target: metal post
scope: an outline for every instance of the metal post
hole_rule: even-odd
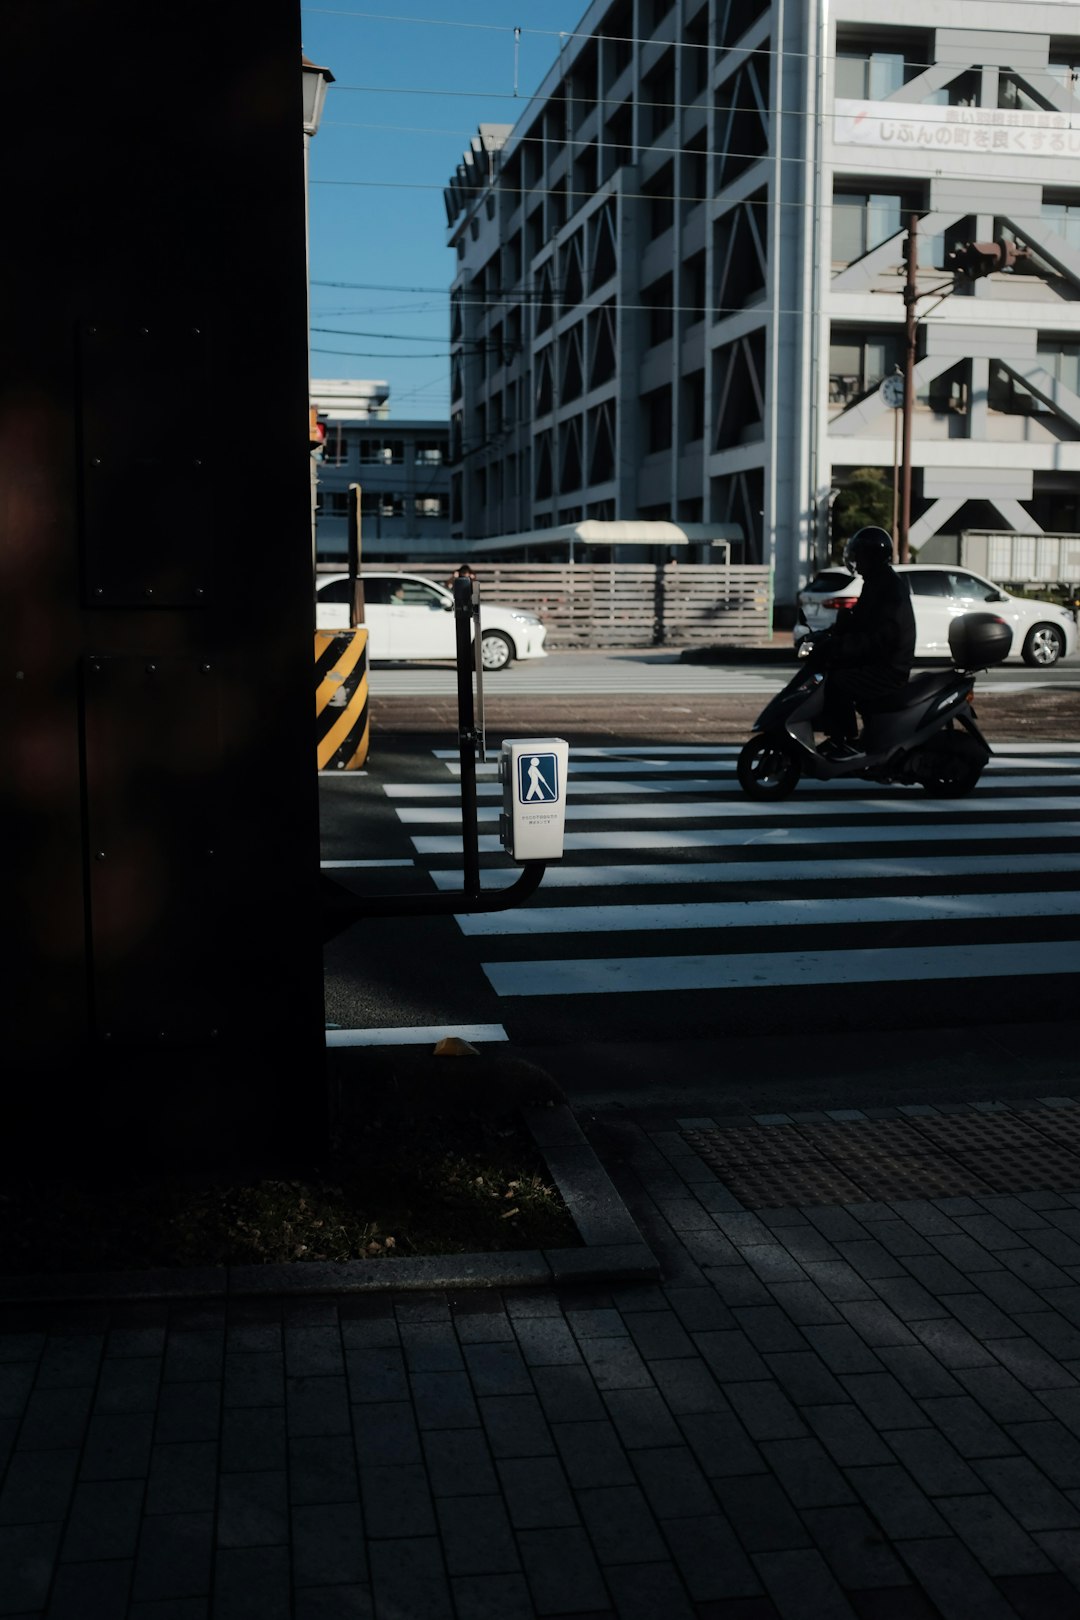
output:
[[[911,439],[914,408],[914,375],[917,334],[916,321],[917,287],[917,239],[918,217],[914,212],[909,218],[906,251],[906,275],[903,295],[905,306],[905,344],[900,505],[897,539],[898,563],[905,564],[911,560],[908,540],[911,512]]]
[[[466,893],[473,894],[479,891],[479,869],[476,776],[476,756],[477,738],[472,679],[472,650],[471,641],[474,616],[474,584],[470,579],[460,577],[454,580],[453,591],[456,638],[456,658],[463,856],[463,885]],[[475,613],[477,627],[476,632],[479,637],[478,611]]]
[[[360,576],[361,544],[361,510],[362,490],[360,484],[350,483],[348,490],[347,505],[348,517],[349,624],[351,628],[363,623],[365,615],[362,580]]]

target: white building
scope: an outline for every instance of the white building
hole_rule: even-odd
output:
[[[1080,57],[1080,6],[1047,0],[908,0],[902,10],[863,0],[596,0],[515,126],[483,126],[445,193],[458,270],[452,288],[451,529],[468,539],[600,519],[663,518],[742,532],[741,560],[773,562],[781,603],[828,550],[829,499],[851,470],[872,465],[892,479],[895,415],[877,389],[903,357],[903,230],[910,213],[919,217],[919,326],[911,546],[947,554],[961,528],[1080,529],[1080,100],[1073,94]],[[1014,270],[957,286],[943,268],[950,246],[1002,237],[1031,248]]]

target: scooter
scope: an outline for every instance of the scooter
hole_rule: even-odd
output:
[[[1007,658],[1013,633],[1007,621],[986,611],[958,616],[950,625],[949,642],[954,667],[916,673],[898,691],[862,704],[864,728],[852,756],[832,761],[815,746],[814,731],[823,709],[827,674],[814,667],[814,637],[803,638],[798,655],[809,662],[770,702],[755,722],[754,733],[739,755],[736,768],[739,785],[750,798],[779,800],[790,795],[803,775],[823,781],[857,776],[879,784],[919,784],[930,794],[955,798],[972,792],[992,752],[977,724],[973,704],[975,673]]]

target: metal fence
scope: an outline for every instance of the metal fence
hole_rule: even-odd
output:
[[[483,601],[533,610],[548,627],[548,649],[671,645],[676,647],[710,642],[747,645],[770,640],[773,602],[772,571],[768,567],[747,565],[499,563],[473,562]],[[402,569],[443,580],[442,572],[429,564],[401,564]]]

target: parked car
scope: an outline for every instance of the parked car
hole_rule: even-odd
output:
[[[964,568],[931,564],[897,565],[896,571],[907,578],[913,597],[917,633],[916,656],[949,658],[948,629],[953,617],[970,611],[992,609],[1012,626],[1014,656],[1021,656],[1026,664],[1045,668],[1078,651],[1077,619],[1071,610],[1050,602],[1017,597]],[[796,647],[808,633],[833,625],[839,613],[853,606],[861,591],[862,579],[839,567],[822,570],[797,594],[798,618],[793,634]]]
[[[369,658],[375,660],[453,660],[456,654],[456,639],[452,596],[445,588],[426,578],[410,573],[365,570],[362,575]],[[517,659],[545,657],[546,628],[536,615],[526,610],[481,602],[481,637],[483,669],[490,672],[508,668]],[[349,628],[349,582],[347,574],[318,575],[316,582],[316,628],[329,630]]]

